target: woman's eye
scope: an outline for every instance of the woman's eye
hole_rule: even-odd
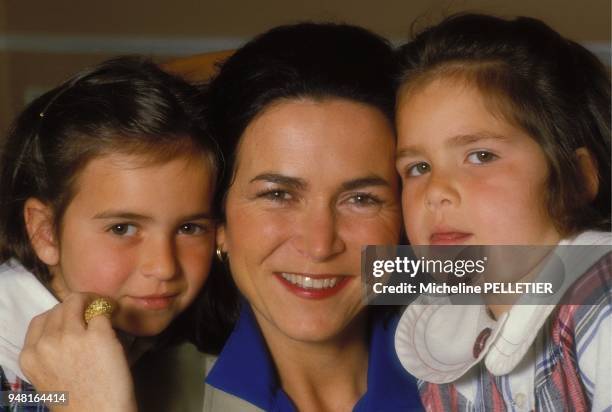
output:
[[[199,235],[208,232],[208,227],[204,225],[200,224],[192,223],[186,223],[181,225],[180,226],[178,231],[180,234],[189,235]]]
[[[280,202],[284,202],[289,201],[293,199],[292,195],[288,192],[284,190],[277,189],[275,190],[270,190],[259,193],[257,197],[273,201]]]
[[[488,151],[481,150],[474,152],[470,153],[467,157],[467,162],[475,164],[482,164],[490,162],[495,160],[500,157]]]
[[[365,193],[359,193],[351,196],[348,200],[349,203],[354,205],[363,207],[372,206],[377,206],[381,204],[382,200],[376,196],[371,194]]]
[[[429,164],[424,162],[420,162],[411,166],[407,169],[407,176],[420,176],[430,172],[431,168]]]
[[[116,224],[110,227],[109,231],[116,235],[121,236],[131,236],[135,235],[137,231],[137,227],[132,224],[122,223],[120,224]]]

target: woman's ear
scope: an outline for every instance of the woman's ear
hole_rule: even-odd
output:
[[[54,215],[51,207],[45,204],[38,199],[34,198],[30,198],[25,201],[23,213],[26,228],[30,242],[36,254],[41,261],[49,266],[56,266],[59,262],[59,249],[54,228]]]
[[[597,164],[596,160],[588,149],[584,147],[580,147],[575,152],[584,181],[586,195],[589,202],[595,199],[599,190],[599,181]]]

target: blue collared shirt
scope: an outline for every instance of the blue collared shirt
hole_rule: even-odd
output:
[[[241,314],[235,328],[206,380],[211,386],[238,397],[266,411],[283,412],[293,412],[297,410],[293,403],[281,387],[269,353],[250,306],[245,303],[242,307]],[[394,334],[398,320],[397,316],[388,320],[376,319],[372,324],[367,379],[367,391],[354,407],[353,412],[393,411],[423,411],[415,379],[402,368],[394,348]]]

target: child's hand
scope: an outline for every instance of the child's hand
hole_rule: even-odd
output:
[[[36,317],[31,321],[20,358],[20,366],[25,375],[38,391],[68,391],[68,406],[56,407],[63,412],[92,410],[99,411],[136,411],[136,406],[132,379],[124,351],[107,317],[103,316],[95,316],[86,324],[83,316],[85,308],[96,296],[78,293],[73,293],[52,309]]]

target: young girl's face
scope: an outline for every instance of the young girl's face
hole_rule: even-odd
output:
[[[61,300],[68,292],[91,292],[114,298],[119,306],[112,321],[116,327],[134,335],[155,335],[164,330],[175,317],[191,303],[201,288],[208,274],[214,247],[214,230],[211,212],[214,186],[211,167],[201,158],[182,157],[160,164],[146,164],[140,156],[114,154],[95,158],[89,162],[77,179],[75,196],[67,208],[58,235],[56,262],[50,266],[53,276],[51,287]]]
[[[403,181],[402,205],[407,233],[412,244],[432,245],[449,244],[520,244],[529,245],[558,243],[560,236],[546,210],[545,197],[547,188],[548,166],[543,150],[531,137],[499,116],[495,116],[489,111],[481,94],[474,86],[459,80],[441,78],[400,95],[397,112],[398,142],[397,169]]]

